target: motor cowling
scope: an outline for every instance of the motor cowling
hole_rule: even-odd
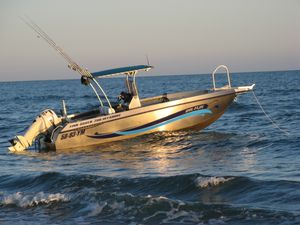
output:
[[[62,119],[58,117],[54,111],[50,109],[48,109],[43,111],[40,115],[36,117],[32,124],[27,130],[24,136],[17,136],[9,142],[13,145],[8,148],[11,151],[21,151],[25,150],[31,146],[35,140],[40,134],[49,133],[59,124],[61,123]]]

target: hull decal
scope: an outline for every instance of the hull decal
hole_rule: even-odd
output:
[[[198,115],[203,116],[208,114],[212,114],[212,110],[205,108],[208,106],[206,105],[201,105],[200,108],[197,105],[196,107],[177,112],[168,116],[154,121],[137,127],[126,130],[114,132],[114,133],[107,134],[91,135],[87,135],[88,137],[93,138],[111,138],[119,136],[128,135],[132,135],[146,132],[168,124],[179,120]]]

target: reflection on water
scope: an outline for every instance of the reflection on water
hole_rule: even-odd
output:
[[[251,149],[247,147],[243,147],[245,148],[242,148],[241,152],[240,152],[242,160],[242,163],[239,164],[240,171],[247,171],[251,170],[256,163],[257,163],[256,158],[256,151]]]
[[[198,173],[217,175],[224,175],[224,168],[229,168],[228,175],[232,175],[236,172],[246,171],[255,167],[257,163],[254,149],[250,146],[260,138],[243,135],[239,135],[232,133],[226,133],[203,131],[185,130],[187,131],[165,132],[159,132],[130,139],[111,143],[107,143],[97,146],[78,149],[61,150],[49,152],[26,151],[17,155],[23,158],[26,156],[27,162],[23,164],[23,170],[32,172],[63,171],[67,173],[88,173],[92,170],[95,174],[103,176],[125,176],[129,177],[144,176],[158,176],[175,175],[179,173]],[[249,147],[245,147],[245,143],[249,143]],[[79,166],[84,164],[84,168]]]
[[[184,155],[184,150],[188,148],[191,144],[189,141],[190,137],[188,131],[181,131],[177,132],[160,132],[148,135],[137,137],[132,139],[109,143],[106,143],[98,146],[86,147],[82,149],[59,150],[58,154],[71,155],[69,154],[80,155],[84,155],[85,161],[95,160],[97,159],[102,162],[111,162],[110,166],[114,167],[116,169],[120,168],[138,171],[142,173],[147,173],[152,170],[154,174],[163,174],[167,172],[168,168],[173,167],[176,159]]]

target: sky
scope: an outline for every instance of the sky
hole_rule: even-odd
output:
[[[151,75],[184,74],[196,74],[211,73],[218,64],[226,64],[232,72],[240,72],[290,70],[300,70],[300,0],[147,0],[25,0],[0,0],[0,81],[64,79],[77,79],[79,75],[69,70],[65,61],[27,26],[20,20],[19,16],[28,15],[48,33],[77,63],[93,72],[118,67],[133,65],[146,64],[146,55],[148,55],[150,62],[155,68],[147,73]]]

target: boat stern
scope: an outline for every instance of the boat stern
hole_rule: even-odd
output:
[[[11,145],[8,149],[10,151],[23,151],[27,149],[33,144],[36,139],[42,135],[44,135],[44,139],[48,137],[50,144],[51,142],[51,135],[54,130],[58,125],[62,123],[62,118],[57,116],[53,110],[48,109],[46,110],[45,110],[38,116],[36,118],[23,136],[17,136],[10,140],[8,141],[12,144]]]

